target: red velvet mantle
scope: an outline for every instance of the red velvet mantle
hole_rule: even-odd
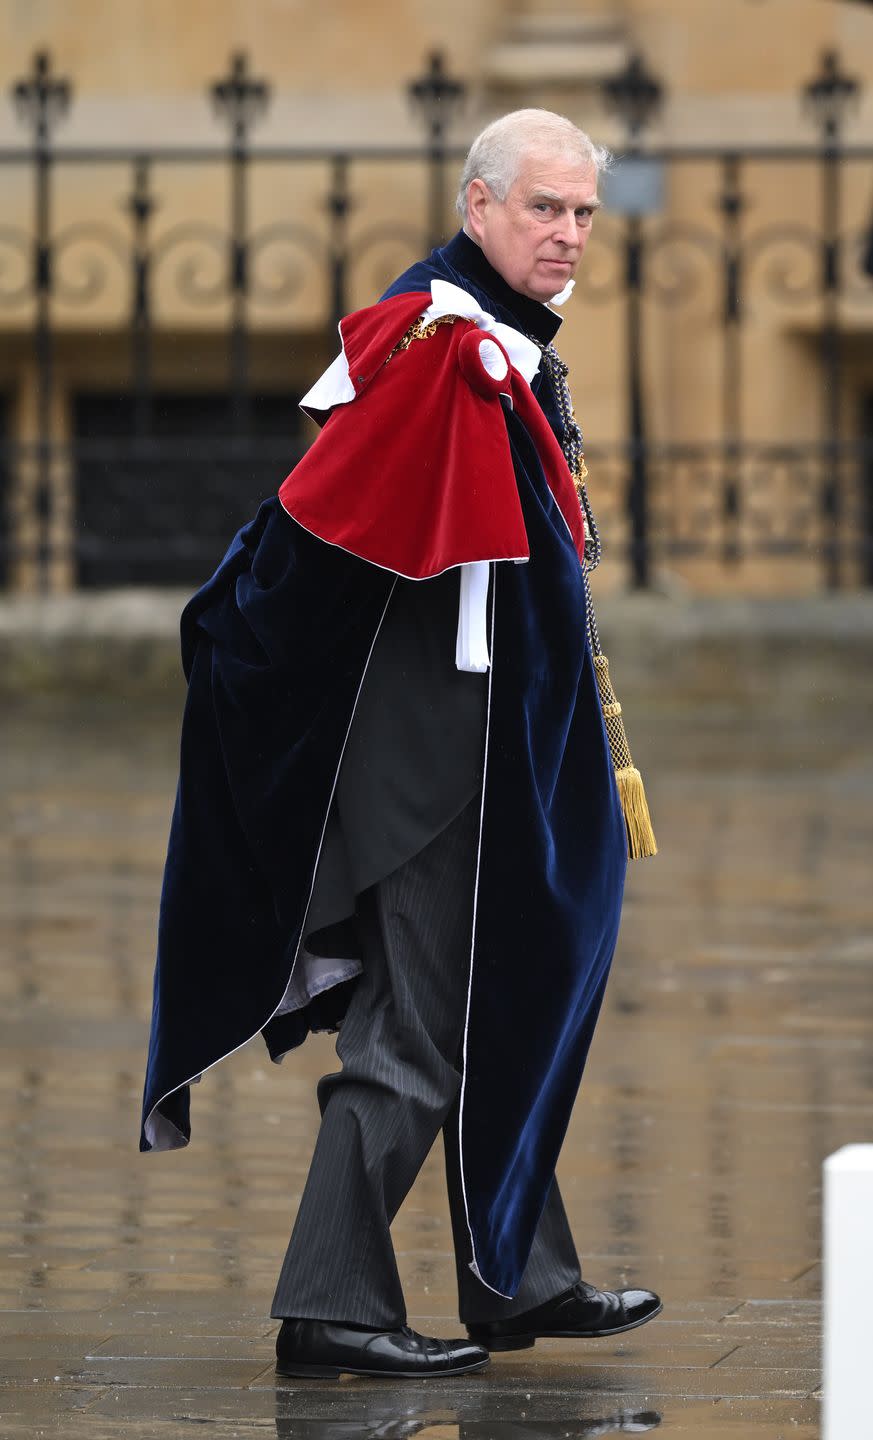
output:
[[[476,325],[466,318],[439,325],[433,335],[392,354],[399,340],[431,302],[427,293],[408,293],[345,317],[340,331],[355,399],[333,408],[318,438],[278,490],[282,507],[310,533],[361,558],[409,578],[423,579],[465,562],[530,558],[500,394],[505,394],[532,437],[551,489],[581,558],[584,546],[584,521],[563,453],[525,378],[513,367],[501,386],[472,386],[460,346]]]

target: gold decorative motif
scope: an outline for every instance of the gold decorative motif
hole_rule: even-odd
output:
[[[465,318],[457,315],[450,314],[428,319],[423,316],[419,317],[409,328],[387,357],[386,363],[396,354],[409,348],[414,341],[431,338],[435,334],[438,327],[447,324],[452,324]]]

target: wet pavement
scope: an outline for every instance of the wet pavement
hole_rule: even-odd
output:
[[[873,1116],[873,890],[870,863],[873,685],[869,648],[726,639],[653,649],[628,640],[624,665],[614,643],[611,665],[649,793],[662,854],[631,867],[621,939],[606,1007],[559,1172],[587,1278],[604,1285],[644,1283],[663,1293],[665,1314],[642,1330],[599,1343],[542,1342],[532,1351],[497,1356],[484,1374],[436,1383],[276,1381],[269,1304],[316,1130],[315,1078],[332,1066],[332,1042],[320,1036],[277,1068],[259,1039],[211,1072],[193,1092],[194,1141],[187,1151],[141,1157],[136,1149],[160,876],[174,786],[180,698],[62,692],[5,698],[0,721],[0,1041],[5,1142],[0,1157],[0,1436],[271,1436],[326,1440],[426,1436],[428,1440],[532,1440],[649,1433],[769,1440],[818,1434],[820,1367],[820,1164],[840,1144],[869,1138]],[[431,1157],[394,1228],[413,1325],[443,1335],[457,1333],[449,1225],[439,1155]]]

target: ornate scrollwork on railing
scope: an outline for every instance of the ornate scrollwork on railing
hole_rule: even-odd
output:
[[[33,296],[32,261],[32,241],[24,231],[10,226],[0,226],[0,306],[10,308],[27,303]],[[8,277],[10,270],[13,277],[11,283]],[[21,278],[16,280],[19,273]]]
[[[814,558],[823,541],[825,524],[820,502],[822,459],[812,450],[796,446],[759,445],[749,441],[738,455],[730,456],[719,446],[655,448],[650,458],[649,537],[655,552],[674,555],[713,555],[726,539],[736,544],[736,558],[781,554]],[[736,487],[737,507],[734,519],[725,512],[726,482]],[[847,531],[855,523],[846,518]]]
[[[325,257],[325,243],[322,235],[306,227],[285,222],[275,222],[260,229],[250,237],[247,248],[250,261],[250,282],[249,295],[252,301],[278,305],[292,301],[309,284],[322,280]]]
[[[350,240],[347,249],[347,264],[350,292],[357,297],[369,296],[363,303],[371,303],[391,284],[394,279],[426,252],[428,244],[424,228],[387,222],[379,222],[358,230]]]
[[[719,237],[714,231],[689,222],[676,222],[660,225],[645,239],[645,296],[671,308],[694,302],[700,295],[707,278],[711,279],[714,289],[718,286],[722,253]]]
[[[130,264],[129,244],[125,236],[107,225],[96,222],[77,222],[58,232],[52,242],[53,266],[53,295],[63,304],[79,306],[86,305],[100,296],[109,283],[106,257],[110,255],[119,266],[122,280],[126,282]],[[75,276],[71,273],[74,269],[78,272]]]
[[[576,294],[590,304],[603,304],[611,302],[622,295],[624,287],[624,273],[623,269],[624,251],[622,233],[613,217],[605,217],[596,221],[596,232],[587,248],[581,265],[576,276]]]
[[[790,549],[800,552],[821,540],[823,520],[819,498],[822,462],[814,451],[797,447],[762,446],[751,448],[744,461],[743,474],[748,524],[758,548],[767,551]]]
[[[786,304],[807,302],[821,296],[821,239],[813,230],[792,224],[778,223],[765,226],[746,236],[742,251],[748,283],[751,283],[757,267],[764,265],[764,293],[777,302]]]
[[[175,263],[175,277],[178,297],[190,304],[205,307],[226,302],[230,293],[228,281],[228,237],[218,226],[203,221],[194,221],[175,224],[154,242],[151,251],[152,273],[156,284],[162,267],[172,259]],[[181,258],[175,254],[181,250]]]
[[[657,449],[651,464],[650,532],[653,542],[679,552],[694,553],[713,540],[717,533],[720,493],[718,468],[711,453],[682,447]]]

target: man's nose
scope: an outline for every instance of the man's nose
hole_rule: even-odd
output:
[[[569,246],[576,246],[578,242],[576,219],[575,214],[571,212],[565,212],[557,217],[553,231],[553,239]]]

